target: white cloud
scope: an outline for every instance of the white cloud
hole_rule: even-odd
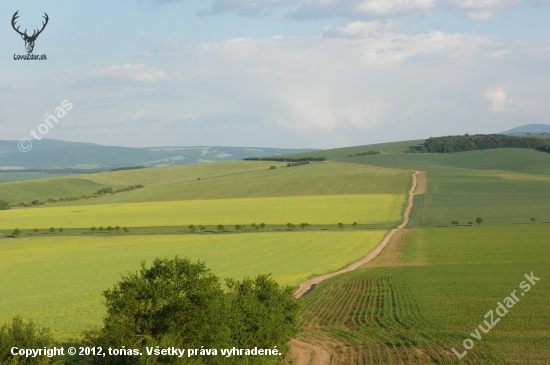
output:
[[[142,111],[133,115],[131,119],[134,120],[138,120],[151,118],[153,115],[152,113],[144,111]]]
[[[365,131],[374,128],[379,124],[399,117],[400,110],[404,110],[426,98],[426,106],[453,104],[442,100],[440,86],[462,82],[468,76],[468,69],[493,58],[485,48],[492,43],[489,38],[475,35],[449,34],[438,31],[415,35],[398,34],[391,31],[397,26],[391,22],[374,21],[370,22],[350,22],[336,29],[325,28],[325,37],[284,37],[260,39],[247,38],[233,39],[220,43],[204,43],[194,51],[194,56],[203,73],[195,73],[185,81],[195,82],[203,87],[215,87],[218,94],[230,95],[234,99],[247,104],[250,111],[265,115],[267,120],[284,128],[299,131],[330,131],[349,128]]]
[[[358,21],[352,22],[347,22],[343,27],[339,27],[335,29],[332,29],[328,27],[324,27],[323,37],[351,38],[364,38],[387,32],[397,27],[398,23],[391,21],[374,20],[369,22]]]
[[[527,101],[511,98],[509,98],[503,88],[499,88],[497,89],[490,89],[485,94],[485,98],[491,102],[492,106],[489,110],[500,112],[508,112],[512,111],[514,112],[521,111],[530,114],[536,114],[541,112],[548,111],[548,103]]]
[[[489,19],[500,10],[516,5],[521,0],[444,0],[443,5],[444,6],[450,9],[466,12],[465,13],[467,17],[474,20],[487,20]]]
[[[168,80],[168,75],[165,71],[159,70],[153,67],[142,64],[133,65],[129,64],[125,64],[124,66],[110,66],[105,69],[102,69],[81,77],[74,83],[74,86],[93,86],[99,84],[110,84],[130,81],[131,82],[145,83],[147,84]]]
[[[435,4],[433,0],[305,0],[297,11],[292,16],[295,18],[315,18],[341,16],[351,19],[388,17],[394,16],[398,16],[428,11],[434,8]]]

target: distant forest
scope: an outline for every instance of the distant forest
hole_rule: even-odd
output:
[[[433,153],[448,153],[487,149],[502,148],[529,148],[543,151],[550,152],[550,138],[522,137],[510,136],[498,134],[482,135],[470,135],[466,134],[464,135],[437,137],[431,137],[425,141],[424,146],[426,152]]]

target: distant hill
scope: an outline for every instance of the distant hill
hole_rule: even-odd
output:
[[[529,133],[530,134],[541,134],[543,133],[550,134],[550,125],[546,124],[528,124],[515,128],[502,132],[501,133],[501,134],[510,135],[525,135]]]
[[[43,139],[39,141],[33,141],[32,149],[28,152],[21,152],[18,148],[18,141],[6,141],[0,140],[0,168],[7,166],[31,169],[58,169],[62,168],[85,169],[107,169],[125,166],[144,166],[148,167],[161,166],[167,166],[242,159],[248,157],[260,157],[284,154],[314,151],[313,149],[285,149],[254,147],[215,147],[202,146],[184,147],[180,146],[151,148],[137,148],[106,146],[90,143],[68,142],[49,139]]]

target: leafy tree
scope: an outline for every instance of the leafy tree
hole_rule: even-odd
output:
[[[205,231],[206,229],[206,227],[202,225],[199,225],[198,228],[199,232],[201,232],[201,233]]]
[[[217,229],[219,233],[222,233],[224,230],[224,226],[220,224],[220,225],[217,226]]]
[[[455,226],[458,226],[459,222],[455,220],[454,219],[451,223]]]
[[[88,339],[93,345],[105,348],[126,346],[132,348],[140,348],[143,354],[142,359],[135,357],[120,358],[116,357],[99,357],[93,362],[107,364],[169,363],[178,362],[177,358],[167,356],[156,361],[147,355],[144,347],[159,345],[163,347],[200,348],[218,348],[231,347],[229,328],[226,323],[227,315],[224,300],[224,293],[217,277],[211,273],[202,262],[193,263],[187,258],[182,259],[176,256],[173,260],[156,258],[148,269],[143,261],[139,273],[129,273],[110,289],[103,291],[107,313],[104,319],[104,325],[101,330],[89,334]]]
[[[530,219],[533,224],[537,221],[536,218],[533,217]]]
[[[36,228],[32,231],[36,233],[38,232],[38,229]]]
[[[110,232],[111,231],[113,231],[113,227],[111,226],[109,226],[105,229]]]
[[[114,227],[114,231],[115,230],[118,232],[120,229],[121,228],[117,225],[118,226]]]
[[[112,194],[113,192],[113,188],[111,187],[105,187],[107,188],[103,188],[99,190],[98,190],[97,194]]]
[[[98,229],[101,233],[104,229],[101,225]]]
[[[240,232],[241,231],[243,227],[240,225],[236,225],[234,226],[236,231]]]
[[[201,262],[192,263],[189,259],[176,257],[172,260],[156,258],[148,269],[143,261],[140,271],[123,277],[114,287],[103,292],[107,311],[101,330],[88,333],[87,340],[92,346],[139,348],[143,356],[109,357],[100,356],[93,359],[95,364],[164,364],[168,363],[219,364],[231,363],[243,360],[248,364],[259,364],[280,363],[281,357],[256,357],[244,358],[239,356],[229,359],[215,356],[190,359],[171,356],[147,356],[145,348],[151,346],[189,348],[202,348],[216,349],[236,347],[241,348],[277,348],[284,353],[288,351],[288,342],[297,332],[299,304],[294,298],[292,288],[286,287],[282,288],[268,275],[260,275],[256,278],[246,278],[242,281],[226,279],[227,291],[223,290],[217,277]]]
[[[289,230],[293,230],[295,227],[295,225],[291,223],[287,223],[286,225]]]
[[[259,226],[261,227],[262,231],[263,231],[266,225],[265,223],[261,223]]]
[[[95,226],[93,227],[92,227],[89,229],[93,232],[95,232],[96,228]]]
[[[303,231],[306,226],[306,224],[305,223],[301,223],[300,226],[300,227]]]
[[[263,348],[272,348],[276,347],[285,354],[289,349],[287,343],[297,332],[297,321],[300,304],[294,299],[293,290],[289,287],[281,288],[277,282],[269,275],[260,275],[255,278],[245,278],[242,282],[231,279],[226,279],[227,293],[229,307],[227,312],[230,317],[228,321],[231,335],[231,343],[238,348],[252,348],[256,346]],[[250,363],[256,363],[263,364],[267,362],[265,358],[251,359]]]
[[[55,233],[55,228],[53,227],[52,226],[49,230],[49,232],[53,233],[54,231]]]
[[[471,221],[470,221],[467,223],[471,226],[473,226],[473,222]]]
[[[343,229],[344,225],[343,223],[338,223],[338,227],[341,229]]]
[[[10,209],[10,207],[9,202],[0,199],[0,210],[5,210]]]
[[[479,226],[483,221],[484,220],[480,217],[479,216],[476,220],[476,222]]]
[[[128,233],[129,231],[130,230],[126,227],[123,228],[123,229],[125,233]]]
[[[21,232],[17,227],[12,233],[12,235],[17,236],[19,236]]]
[[[62,228],[60,228],[57,230],[61,233],[65,230]]]
[[[270,169],[276,169],[276,166],[272,165],[271,167],[270,165]]]
[[[194,233],[196,230],[196,226],[195,226],[192,224],[187,227]]]
[[[252,228],[256,228],[256,224],[254,223],[252,223],[251,226]]]
[[[357,224],[358,226],[357,222],[353,222],[352,227],[356,228]]]
[[[31,204],[34,205],[39,205],[40,203],[40,201],[38,200],[35,200],[31,201]]]
[[[0,326],[0,364],[18,364],[35,365],[63,364],[63,359],[57,356],[50,358],[43,355],[42,356],[23,358],[19,359],[11,355],[11,348],[16,347],[22,349],[29,348],[33,349],[48,348],[55,346],[54,340],[50,335],[47,329],[37,328],[32,321],[25,321],[20,317],[14,317],[10,323],[5,323]]]

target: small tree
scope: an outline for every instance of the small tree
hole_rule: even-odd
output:
[[[263,231],[266,225],[265,223],[261,223],[259,226],[261,227],[262,231]]]
[[[0,199],[0,210],[6,210],[10,208],[9,202],[5,201]]]
[[[129,229],[126,227],[124,227],[123,230],[126,234],[127,233],[129,232]]]
[[[93,227],[92,227],[89,229],[93,232],[95,232],[96,228],[95,226]]]
[[[27,348],[33,348],[37,349],[56,346],[54,340],[47,329],[39,328],[31,321],[25,321],[20,317],[14,317],[11,321],[0,325],[0,364],[18,364],[39,365],[58,364],[63,363],[60,357],[48,357],[44,354],[34,357],[28,357],[21,360],[11,354],[11,348],[14,347],[22,349]]]
[[[451,223],[455,226],[458,226],[459,222],[455,220],[454,219]]]
[[[303,231],[306,226],[306,224],[305,223],[301,223],[300,226],[300,227]]]
[[[38,231],[38,229],[36,228],[33,230],[36,234]]]
[[[114,229],[118,232],[120,229],[121,228],[117,225]]]
[[[110,232],[113,231],[113,227],[111,226],[109,226],[105,229]]]
[[[271,167],[270,165],[270,169],[276,169],[276,166],[272,165]]]
[[[289,230],[293,230],[295,227],[295,225],[291,223],[287,223],[286,225]]]
[[[53,227],[52,226],[49,230],[49,232],[53,233],[54,231],[55,233],[55,228]]]
[[[467,223],[471,226],[473,226],[473,222],[471,221],[470,221]]]
[[[252,223],[251,226],[252,228],[256,228],[256,224],[254,223]]]
[[[201,232],[201,233],[205,231],[206,229],[206,227],[202,225],[199,225],[198,228],[199,232]]]
[[[480,217],[479,216],[476,220],[476,222],[479,226],[483,221],[484,220]]]
[[[241,231],[243,227],[240,225],[235,225],[235,230],[239,232]]]
[[[217,230],[220,234],[221,233],[224,231],[224,226],[220,224],[220,225],[217,226]]]
[[[338,227],[341,229],[343,229],[344,225],[343,223],[338,223]]]
[[[530,219],[533,224],[537,221],[536,218],[533,217]]]
[[[192,224],[187,227],[191,230],[192,233],[193,231],[193,234],[196,230],[196,226],[195,226]]]
[[[356,228],[357,224],[357,222],[353,222],[352,227],[355,228]]]
[[[17,227],[12,233],[12,235],[17,236],[19,236],[21,232]]]
[[[61,233],[65,230],[62,228],[60,228],[57,230]]]
[[[104,229],[101,225],[98,229],[101,233]]]

